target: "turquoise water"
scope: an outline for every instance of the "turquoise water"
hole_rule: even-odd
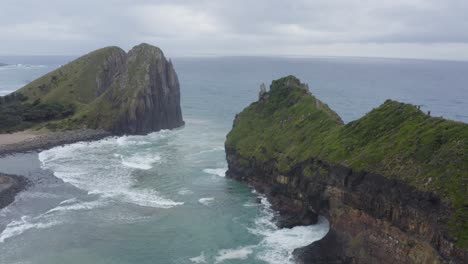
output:
[[[236,113],[256,99],[259,84],[289,74],[295,74],[310,85],[311,91],[337,111],[345,121],[356,119],[389,98],[422,105],[424,110],[456,120],[467,121],[468,99],[468,63],[406,60],[354,59],[306,59],[240,58],[175,59],[174,63],[181,82],[182,106],[186,127],[171,131],[163,131],[144,136],[117,137],[89,143],[78,143],[37,153],[16,155],[0,159],[0,171],[25,175],[36,184],[19,195],[13,204],[0,211],[0,263],[289,263],[292,250],[321,238],[328,231],[328,224],[324,218],[317,225],[287,229],[277,229],[273,222],[275,214],[264,197],[254,192],[244,184],[225,178],[226,164],[223,143]],[[4,62],[22,64],[0,69],[0,91],[12,90],[63,63],[59,59],[35,58],[17,57]]]

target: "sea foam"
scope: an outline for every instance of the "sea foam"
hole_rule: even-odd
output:
[[[207,206],[213,202],[214,200],[214,198],[212,197],[207,197],[205,198],[200,198],[198,201],[202,204]]]
[[[247,259],[249,255],[253,253],[253,246],[248,246],[244,247],[241,247],[233,249],[223,249],[218,251],[218,255],[215,258],[215,263],[219,263],[228,260],[233,260],[237,259],[239,260],[243,260]]]
[[[210,168],[205,168],[207,169],[203,169],[203,173],[204,172],[208,174],[214,175],[222,177],[225,177],[225,174],[227,170],[227,168],[214,168],[216,169]]]
[[[110,138],[98,141],[86,143],[82,142],[54,148],[39,153],[39,158],[44,169],[49,169],[54,172],[55,176],[91,194],[97,194],[103,197],[119,200],[123,202],[131,203],[142,206],[146,206],[160,208],[169,208],[183,204],[164,197],[158,192],[151,188],[140,188],[137,181],[132,174],[135,169],[141,169],[146,170],[151,168],[155,162],[160,162],[162,159],[158,153],[149,154],[149,151],[144,148],[136,153],[132,153],[132,150],[126,150],[127,144],[119,138]],[[158,138],[158,135],[152,135],[153,138]],[[132,139],[143,139],[136,136]],[[171,135],[167,132],[162,132],[166,135]]]
[[[48,228],[61,223],[61,222],[54,220],[44,222],[42,217],[38,217],[32,218],[28,216],[24,216],[19,220],[15,220],[9,223],[4,230],[0,234],[0,243],[4,243],[6,239],[8,239],[20,235],[25,232],[31,229],[43,229]]]

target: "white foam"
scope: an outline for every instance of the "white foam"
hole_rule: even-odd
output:
[[[132,176],[132,172],[136,169],[150,169],[154,163],[162,160],[159,154],[148,154],[147,150],[132,155],[124,154],[130,152],[125,147],[118,144],[120,138],[115,137],[89,143],[81,142],[60,147],[53,148],[39,153],[39,158],[42,163],[43,168],[52,170],[55,176],[91,194],[96,194],[101,196],[139,205],[160,208],[170,208],[184,203],[176,202],[169,199],[165,198],[155,190],[148,188],[143,188],[137,187],[138,183],[136,179]],[[121,140],[120,144],[126,145]]]
[[[236,259],[243,260],[247,259],[249,255],[253,253],[253,249],[252,251],[253,246],[245,246],[247,247],[242,247],[234,249],[223,249],[218,251],[218,255],[215,258],[215,263],[219,263],[224,261],[227,260],[232,260]]]
[[[292,253],[294,249],[306,246],[317,240],[321,239],[328,231],[328,222],[322,219],[318,224],[310,226],[298,226],[290,229],[286,228],[276,230],[266,235],[260,244],[263,249],[257,256],[260,259],[272,264],[279,264],[294,263]]]
[[[178,192],[179,195],[188,195],[193,194],[193,191],[190,190],[186,188],[181,188]]]
[[[199,256],[191,258],[189,259],[194,263],[207,263],[206,258],[203,251],[202,253],[201,251],[201,254]]]
[[[60,205],[47,211],[45,214],[47,214],[55,212],[72,211],[81,210],[89,210],[104,206],[105,202],[99,200],[95,201],[85,202],[80,202],[76,200],[75,199],[76,204],[75,202],[74,204],[71,198],[70,200],[63,201]]]
[[[208,174],[214,175],[222,177],[225,177],[225,174],[227,170],[227,168],[214,168],[216,169],[210,168],[205,168],[207,169],[203,169],[203,173],[204,172]]]
[[[161,157],[157,154],[136,154],[129,157],[126,157],[120,156],[123,165],[127,167],[144,170],[148,170],[152,168],[153,168],[153,164],[161,160]]]
[[[31,218],[27,216],[23,216],[20,221],[13,221],[9,223],[0,235],[0,243],[4,243],[6,239],[8,239],[22,234],[27,231],[31,229],[43,229],[48,228],[52,226],[60,224],[60,222],[54,220],[46,222],[37,221],[37,218]]]
[[[271,264],[290,264],[294,263],[292,253],[294,249],[306,246],[317,240],[321,239],[328,232],[329,228],[328,220],[320,216],[317,225],[303,226],[299,226],[288,229],[288,228],[279,229],[273,221],[275,213],[271,208],[271,204],[264,195],[259,195],[260,200],[261,199],[262,211],[261,215],[255,219],[255,227],[247,229],[252,233],[263,238],[257,247],[259,250],[256,256],[259,259]]]
[[[202,204],[207,206],[213,202],[214,200],[214,198],[212,197],[207,197],[205,198],[200,198],[198,201]]]

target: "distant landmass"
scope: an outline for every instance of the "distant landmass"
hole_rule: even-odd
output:
[[[180,105],[180,91],[178,78],[171,62],[166,59],[163,53],[159,48],[146,44],[141,44],[131,49],[128,53],[118,47],[108,47],[97,50],[83,56],[39,78],[11,94],[0,98],[0,132],[11,132],[31,128],[55,130],[96,129],[107,131],[113,134],[143,134],[164,129],[171,129],[184,125]]]
[[[2,63],[0,61],[0,67],[7,66],[8,66],[8,64]]]
[[[269,92],[262,84],[258,101],[253,103],[237,115],[225,144],[228,166],[227,176],[249,182],[257,189],[267,194],[273,205],[281,213],[280,226],[290,227],[315,223],[319,215],[325,215],[330,222],[330,232],[322,239],[307,247],[295,250],[295,254],[300,263],[468,263],[468,200],[466,174],[468,170],[468,124],[431,116],[419,110],[417,106],[389,100],[359,119],[344,125],[340,117],[324,103],[310,93],[307,84],[303,84],[293,75],[272,82]]]

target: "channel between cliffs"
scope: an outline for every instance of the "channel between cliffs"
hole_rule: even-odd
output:
[[[333,151],[326,147],[303,156],[303,151],[292,152],[299,148],[294,137],[307,137],[300,132],[307,131],[314,136],[320,133],[326,136],[320,139],[326,142],[330,134],[341,133],[343,126],[339,117],[324,104],[311,96],[307,86],[301,83],[295,77],[289,76],[273,82],[270,92],[261,91],[258,102],[254,103],[235,118],[232,132],[228,134],[225,147],[228,166],[227,176],[248,183],[260,192],[265,193],[281,216],[278,223],[282,228],[316,223],[318,215],[326,216],[330,223],[330,231],[323,239],[303,248],[295,249],[294,254],[298,263],[466,263],[468,259],[468,250],[458,244],[451,225],[457,210],[453,202],[436,192],[427,190],[409,182],[403,177],[390,177],[386,174],[378,173],[376,169],[368,170],[331,159]],[[310,144],[308,148],[318,148],[319,142],[300,138],[299,142]],[[304,122],[317,122],[314,128],[303,130]],[[313,107],[298,111],[305,98],[312,101],[304,103]],[[311,116],[310,120],[296,120],[304,118],[308,112]],[[284,143],[276,142],[286,136]],[[256,120],[253,116],[258,114],[261,119]],[[466,235],[462,228],[461,236]],[[457,219],[463,223],[466,219]]]

